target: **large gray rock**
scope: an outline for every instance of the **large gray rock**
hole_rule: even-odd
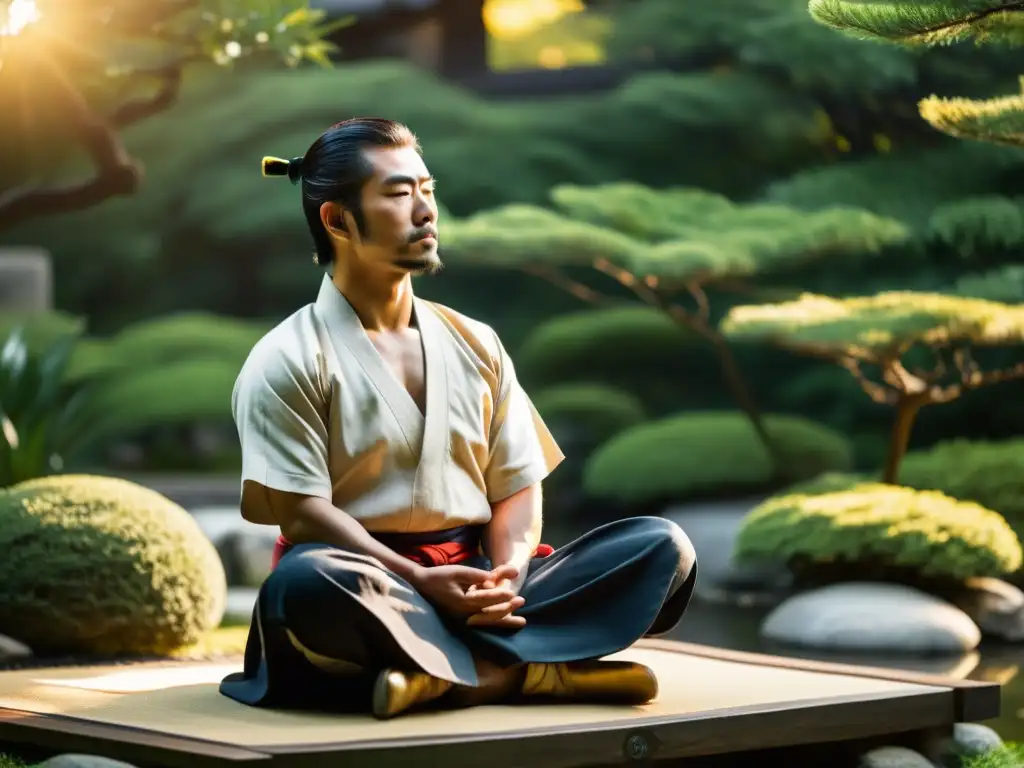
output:
[[[961,654],[977,647],[982,636],[976,624],[960,609],[936,597],[903,585],[852,582],[832,585],[796,595],[785,601],[771,612],[762,624],[761,631],[765,638],[782,644],[837,651],[924,654]]]
[[[237,507],[209,507],[191,510],[191,513],[217,550],[225,569],[229,586],[258,587],[270,572],[272,552],[279,532],[278,527],[253,524],[243,519]]]
[[[976,577],[968,580],[961,589],[943,596],[962,610],[975,621],[984,636],[1014,642],[1024,641],[1024,591],[1010,583],[999,579],[988,577]]]
[[[860,757],[859,768],[935,768],[932,762],[919,753],[908,748],[896,746],[885,746],[870,750]]]
[[[228,589],[223,624],[245,625],[251,622],[253,611],[259,591],[257,588],[241,587],[233,587]]]

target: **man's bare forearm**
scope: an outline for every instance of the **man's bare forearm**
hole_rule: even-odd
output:
[[[354,518],[324,499],[313,497],[307,497],[298,502],[283,519],[281,526],[282,535],[294,544],[317,542],[351,549],[374,557],[394,573],[413,584],[424,567],[397,553],[377,540]]]
[[[543,522],[541,485],[537,483],[493,505],[491,521],[484,528],[482,544],[485,552],[492,562],[492,566],[511,565],[520,570],[520,579],[540,542]]]

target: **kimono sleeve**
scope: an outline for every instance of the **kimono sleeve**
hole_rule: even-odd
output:
[[[269,510],[264,509],[265,490],[248,488],[246,484],[255,483],[266,488],[332,499],[328,459],[327,407],[315,376],[285,355],[264,355],[248,359],[237,379],[232,396],[233,414],[240,440],[242,457],[242,494],[243,514],[254,522],[268,522]]]
[[[495,335],[499,356],[499,376],[498,397],[493,414],[490,430],[489,460],[484,475],[488,500],[493,504],[545,479],[564,459],[561,450],[527,394],[517,379],[513,362]]]

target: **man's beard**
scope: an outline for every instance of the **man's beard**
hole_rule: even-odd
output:
[[[440,258],[436,257],[432,258],[420,257],[415,258],[408,258],[396,260],[394,264],[400,268],[417,274],[426,275],[434,275],[441,271],[444,265]]]

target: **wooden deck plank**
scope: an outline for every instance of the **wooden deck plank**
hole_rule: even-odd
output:
[[[116,758],[175,768],[195,768],[256,760],[287,763],[290,768],[357,765],[444,764],[449,768],[477,766],[551,768],[715,754],[820,742],[855,739],[948,726],[963,719],[985,719],[998,715],[999,685],[882,670],[740,653],[670,641],[645,640],[619,655],[652,665],[662,681],[658,699],[642,708],[565,705],[480,708],[408,715],[384,723],[365,717],[270,711],[244,707],[218,694],[217,682],[238,664],[150,664],[103,668],[32,669],[0,673],[0,739],[47,746],[61,739],[77,744],[59,748],[99,752]]]

